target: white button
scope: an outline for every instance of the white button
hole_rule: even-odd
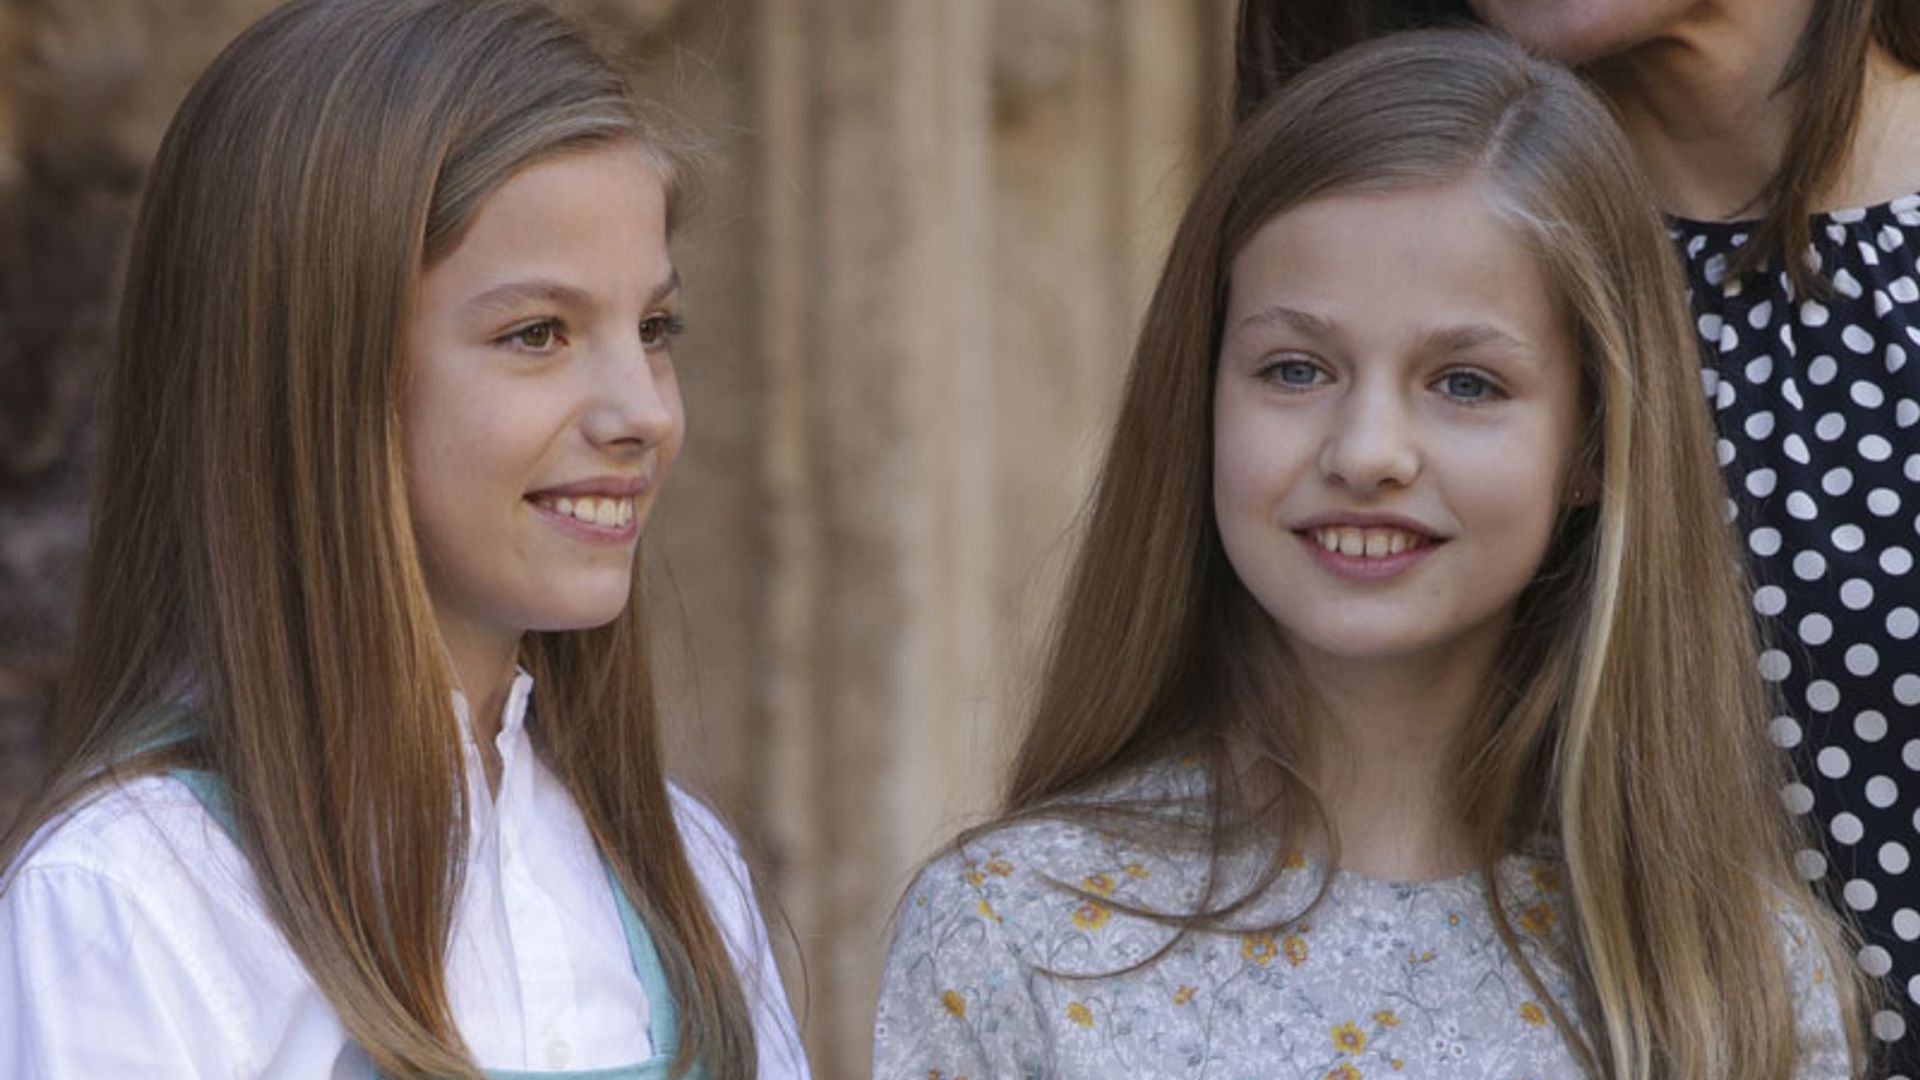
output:
[[[570,1062],[570,1049],[568,1045],[563,1039],[556,1037],[549,1042],[546,1049],[548,1067],[556,1069],[563,1068]]]

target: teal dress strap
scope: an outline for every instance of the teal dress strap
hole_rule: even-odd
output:
[[[617,908],[633,969],[647,996],[653,1057],[643,1063],[588,1070],[544,1071],[486,1070],[490,1080],[668,1080],[668,1070],[678,1046],[677,1014],[656,951],[642,919],[603,854],[602,862]],[[225,787],[216,776],[204,770],[173,769],[167,774],[187,788],[228,835],[235,835],[235,821]],[[683,1080],[706,1080],[705,1064],[697,1062],[683,1076]]]

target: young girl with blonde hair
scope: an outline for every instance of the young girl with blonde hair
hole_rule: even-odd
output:
[[[1759,735],[1768,715],[1699,385],[1679,272],[1630,153],[1605,109],[1570,74],[1484,34],[1428,32],[1365,45],[1303,75],[1241,126],[1188,207],[1149,310],[1001,817],[960,837],[908,890],[879,998],[876,1078],[1593,1077],[1676,1080],[1806,1080],[1852,1076],[1858,1066],[1857,996],[1839,929],[1792,871],[1780,763]]]
[[[674,167],[615,67],[533,0],[298,0],[254,24],[215,61],[182,104],[153,165],[133,240],[107,403],[80,631],[54,714],[55,764],[49,783],[0,852],[0,1073],[8,1077],[591,1077],[603,1079],[805,1077],[806,1069],[738,850],[711,814],[664,779],[639,593],[640,528],[682,441],[682,412],[669,347],[680,326],[679,286],[667,242],[679,195]]]

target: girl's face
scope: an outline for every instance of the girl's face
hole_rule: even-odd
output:
[[[1338,194],[1310,200],[1267,221],[1234,261],[1215,389],[1214,508],[1226,554],[1240,579],[1279,627],[1302,661],[1420,659],[1491,663],[1517,597],[1536,573],[1567,495],[1581,420],[1580,368],[1574,337],[1535,258],[1487,207],[1476,184],[1465,183],[1385,194]]]
[[[482,202],[461,244],[424,274],[410,332],[405,418],[405,476],[424,572],[443,634],[452,642],[517,640],[522,631],[576,629],[607,623],[628,604],[637,538],[657,490],[682,442],[683,416],[668,343],[678,328],[677,278],[667,247],[664,189],[640,148],[620,145],[548,158],[517,173]]]
[[[1692,11],[1702,7],[1701,0],[1470,0],[1471,9],[1486,23],[1543,55],[1565,63],[1585,63],[1637,46],[1664,34]]]

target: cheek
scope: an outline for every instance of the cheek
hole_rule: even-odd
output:
[[[1470,0],[1475,14],[1499,31],[1534,50],[1563,63],[1584,63],[1640,45],[1666,30],[1683,15],[1692,0]]]

